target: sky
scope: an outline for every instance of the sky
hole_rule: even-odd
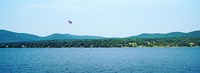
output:
[[[17,32],[28,33],[37,35],[42,36],[46,36],[55,33],[59,33],[63,34],[65,33],[77,35],[89,35],[111,37],[126,37],[136,35],[143,33],[157,33],[180,32],[189,32],[193,31],[200,30],[200,0],[0,0],[0,29],[12,31]],[[73,23],[71,24],[67,23],[70,19]]]

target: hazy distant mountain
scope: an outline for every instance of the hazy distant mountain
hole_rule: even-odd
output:
[[[200,37],[200,31],[194,31],[192,32],[187,33],[177,32],[173,32],[165,34],[156,33],[154,34],[146,34],[148,33],[141,34],[137,36],[132,36],[128,38],[162,38],[175,37]]]
[[[27,41],[33,41],[39,38],[41,38],[35,35],[28,34],[24,33],[17,33],[5,30],[0,30],[0,42],[14,42]]]
[[[57,33],[50,35],[42,38],[42,40],[54,40],[67,39],[101,39],[105,37],[93,36],[82,36],[76,35],[66,34],[62,34]]]
[[[193,36],[200,37],[200,31],[192,31],[194,32],[187,33],[186,36],[191,36],[189,37]]]
[[[17,33],[5,30],[0,30],[0,43],[5,42],[15,42],[30,41],[34,41],[49,40],[54,40],[69,39],[100,39],[104,37],[92,36],[80,36],[76,35],[64,34],[54,34],[44,37],[42,37],[30,34],[24,33]]]
[[[81,36],[77,35],[65,34],[60,34],[56,33],[45,37],[42,37],[30,34],[24,33],[17,33],[5,30],[0,30],[0,43],[11,42],[15,42],[30,41],[35,41],[50,40],[55,40],[70,39],[101,39],[105,37],[93,36]],[[194,32],[185,33],[179,32],[175,32],[164,34],[158,34],[160,33],[154,34],[149,34],[145,33],[137,36],[132,36],[127,38],[161,38],[176,37],[200,37],[200,31],[192,31]]]

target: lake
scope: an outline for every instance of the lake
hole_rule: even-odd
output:
[[[16,48],[11,48],[7,49],[1,48],[0,51],[0,73],[200,73],[200,48],[22,48],[24,49]]]

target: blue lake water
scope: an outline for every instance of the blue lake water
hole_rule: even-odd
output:
[[[2,49],[4,48],[0,49],[0,73],[200,73],[200,48],[93,48],[89,49],[85,48],[48,48],[42,49],[38,48],[32,49],[28,48],[22,49]]]

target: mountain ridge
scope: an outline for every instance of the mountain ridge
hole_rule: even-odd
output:
[[[84,36],[78,35],[64,34],[56,33],[43,37],[31,34],[25,33],[18,33],[6,30],[0,30],[0,43],[13,42],[17,42],[32,41],[37,41],[52,40],[60,40],[75,39],[104,39],[108,37],[95,36],[85,35],[82,35]],[[180,32],[172,32],[164,34],[160,33],[155,33],[151,34],[147,33],[143,33],[139,35],[127,37],[125,38],[163,38],[178,37],[200,37],[200,30],[196,31],[194,31],[186,33]]]
[[[55,33],[50,35],[46,36],[43,37],[31,34],[25,33],[18,33],[6,30],[0,30],[0,43],[13,42],[18,42],[33,41],[38,41],[51,40],[55,40],[70,39],[101,39],[105,37],[95,36],[88,36],[86,35],[82,36],[78,35],[64,34]]]
[[[135,36],[131,36],[127,38],[164,38],[177,37],[198,37],[199,36],[200,38],[200,30],[196,31],[194,31],[186,33],[180,32],[172,32],[164,34],[160,33],[152,33],[154,34],[145,33]]]

